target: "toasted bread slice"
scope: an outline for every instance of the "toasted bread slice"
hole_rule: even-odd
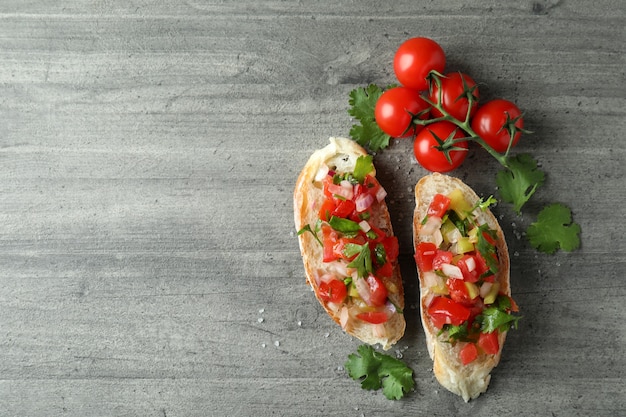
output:
[[[347,267],[348,261],[344,260],[324,262],[324,248],[318,239],[322,240],[322,234],[317,229],[320,224],[320,209],[327,197],[324,193],[323,178],[328,170],[333,174],[352,173],[359,157],[368,155],[366,151],[352,140],[343,138],[330,138],[330,144],[314,152],[311,156],[298,177],[293,195],[294,207],[294,219],[296,228],[307,281],[321,305],[334,321],[342,326],[345,332],[369,344],[380,344],[386,351],[404,335],[405,321],[402,311],[404,307],[404,293],[401,275],[396,259],[391,262],[392,272],[389,277],[381,278],[388,293],[386,305],[371,306],[360,297],[354,286],[356,281],[365,279],[355,276],[355,269]],[[392,226],[388,210],[384,200],[376,199],[369,209],[370,216],[367,220],[368,224],[384,232],[388,236],[393,236]],[[337,279],[348,282],[348,294],[342,302],[330,301],[320,293],[320,284],[327,279],[329,273]],[[362,312],[373,312],[378,313],[385,312],[387,319],[382,323],[373,323],[358,317]],[[371,170],[370,175],[375,176],[375,170]],[[360,285],[360,290],[364,291],[364,286]],[[308,226],[311,230],[303,231]]]
[[[428,313],[428,308],[435,296],[433,292],[435,288],[427,284],[425,271],[421,270],[418,262],[418,273],[420,281],[420,311],[429,354],[433,362],[433,371],[440,384],[450,391],[463,397],[466,402],[477,397],[488,389],[492,369],[499,363],[507,331],[498,332],[499,350],[494,354],[480,353],[476,359],[466,365],[460,360],[460,350],[465,343],[450,343],[447,332],[436,327]],[[415,191],[416,204],[413,221],[414,244],[416,252],[419,243],[432,240],[432,236],[425,236],[421,232],[430,205],[436,194],[448,195],[455,190],[461,190],[463,197],[473,207],[480,199],[473,190],[459,179],[441,174],[435,173],[424,177],[416,184]],[[489,209],[482,210],[477,209],[472,212],[477,224],[487,224],[496,234],[495,248],[498,256],[498,271],[492,279],[500,285],[500,293],[510,296],[509,271],[509,255],[504,235],[496,219]]]

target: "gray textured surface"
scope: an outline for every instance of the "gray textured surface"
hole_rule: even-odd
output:
[[[46,2],[8,0],[0,3],[0,416],[270,416],[486,415],[607,416],[626,415],[626,322],[624,136],[626,130],[625,43],[626,8],[623,1],[429,2],[150,1]],[[390,194],[389,205],[399,240],[407,300],[407,334],[394,350],[415,370],[416,390],[399,402],[360,389],[341,367],[358,345],[326,317],[305,285],[292,219],[291,195],[296,176],[311,152],[333,135],[347,135],[352,122],[346,113],[349,90],[370,83],[393,83],[391,60],[395,47],[410,36],[430,36],[443,44],[451,69],[467,71],[483,84],[483,98],[501,96],[516,101],[526,113],[527,127],[535,132],[522,140],[518,150],[531,152],[542,164],[549,177],[522,218],[503,205],[498,208],[512,253],[512,288],[524,315],[519,330],[512,332],[487,394],[468,404],[442,390],[433,379],[415,307],[417,289],[411,251],[412,187],[424,172],[413,160],[410,141],[398,142],[376,157],[380,178]],[[583,230],[581,251],[540,256],[519,236],[542,204],[553,201],[568,203]],[[496,163],[477,150],[457,173],[481,194],[494,193]]]

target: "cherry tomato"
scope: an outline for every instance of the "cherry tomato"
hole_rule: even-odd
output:
[[[448,298],[440,296],[439,297],[435,297],[428,308],[428,314],[431,318],[435,327],[442,328],[444,324],[460,325],[468,319],[470,315],[470,309]]]
[[[373,275],[369,275],[367,278],[367,282],[369,286],[370,290],[370,301],[372,306],[382,306],[386,303],[388,292],[383,282],[377,277]]]
[[[524,121],[519,108],[513,103],[507,100],[501,99],[497,99],[488,102],[478,108],[472,119],[471,124],[472,129],[490,146],[496,151],[502,153],[506,151],[510,142],[512,147],[516,145],[521,135],[521,130],[515,133],[511,142],[511,136],[508,128],[507,123],[511,123],[515,120],[514,125],[519,129],[523,129]]]
[[[394,56],[394,60],[393,65],[395,74],[398,80],[403,86],[420,91],[428,89],[428,82],[426,78],[432,69],[442,74],[445,68],[446,60],[445,54],[441,46],[436,42],[428,38],[419,37],[409,39],[401,44]]]
[[[478,354],[478,349],[474,343],[467,343],[459,352],[459,357],[464,366],[472,362],[477,358]]]
[[[498,333],[495,331],[490,333],[481,333],[477,342],[479,347],[487,354],[494,354],[498,353],[499,349]]]
[[[467,153],[468,145],[467,141],[458,142],[453,146],[464,150],[449,150],[448,153],[451,161],[450,163],[443,152],[436,148],[440,145],[435,138],[445,141],[451,135],[456,139],[465,137],[464,133],[453,124],[446,121],[440,121],[427,126],[418,133],[414,141],[414,154],[416,159],[421,166],[430,171],[437,172],[447,172],[459,167],[466,157]]]
[[[387,314],[384,312],[365,312],[357,314],[357,318],[372,324],[380,324],[385,322],[389,319],[388,318]]]
[[[469,101],[466,95],[466,89],[470,90],[476,99],[472,105],[470,116],[474,114],[478,104],[479,92],[475,82],[470,76],[457,72],[453,73],[447,74],[441,80],[441,104],[444,110],[458,120],[463,121],[466,119],[469,105]],[[436,83],[433,83],[429,96],[430,102],[439,103],[439,98],[440,90]],[[444,115],[438,110],[432,107],[431,113],[435,117],[441,117]]]
[[[318,293],[321,299],[325,301],[329,301],[335,303],[340,303],[344,300],[347,295],[347,288],[344,282],[338,279],[334,279],[329,281],[322,281],[319,286]]]
[[[420,114],[419,118],[423,119],[427,119],[429,106],[423,99],[417,91],[404,87],[394,87],[384,92],[377,101],[375,107],[375,119],[382,131],[391,136],[396,138],[412,136],[412,135],[423,128],[418,125],[413,125],[412,121],[415,116]]]

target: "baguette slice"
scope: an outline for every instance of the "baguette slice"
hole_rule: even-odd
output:
[[[428,351],[433,363],[433,372],[440,384],[448,390],[462,397],[466,402],[477,397],[487,390],[491,377],[490,373],[499,361],[506,336],[506,332],[500,332],[498,336],[499,350],[495,355],[480,354],[476,360],[464,366],[459,357],[460,343],[453,345],[446,339],[446,335],[437,335],[441,331],[434,326],[432,321],[427,312],[428,304],[433,298],[432,290],[425,284],[424,273],[418,268],[418,273],[420,280],[420,307],[422,323],[425,332]],[[456,189],[460,189],[468,202],[474,205],[479,199],[475,192],[460,180],[451,176],[435,173],[424,177],[416,184],[415,191],[416,204],[413,221],[413,230],[414,246],[417,254],[417,245],[426,239],[419,233],[429,206],[435,195],[439,193],[446,195]],[[496,248],[499,259],[499,268],[495,278],[500,284],[500,292],[510,296],[509,271],[509,255],[505,239],[502,230],[493,214],[488,210],[476,210],[478,224],[487,223],[491,229],[497,232]]]
[[[335,274],[340,279],[344,279],[339,275],[345,275],[345,262],[338,268],[339,261],[323,262],[323,248],[312,233],[306,232],[298,234],[300,251],[303,261],[307,281],[321,305],[334,321],[342,326],[344,331],[368,344],[380,344],[386,351],[404,335],[405,321],[402,311],[404,307],[404,294],[402,280],[397,261],[392,262],[393,272],[391,277],[384,279],[385,286],[389,291],[386,305],[389,318],[386,322],[374,325],[355,316],[363,310],[364,304],[358,297],[349,296],[341,303],[326,302],[320,295],[319,289],[321,277],[328,273]],[[312,154],[298,177],[293,195],[294,207],[294,218],[296,230],[300,231],[307,225],[314,230],[319,219],[319,210],[325,199],[321,178],[316,179],[324,165],[339,174],[353,171],[358,157],[367,155],[366,151],[354,141],[344,138],[330,138],[330,144]],[[372,214],[369,220],[370,224],[384,231],[389,236],[394,236],[388,210],[384,200],[372,204]]]

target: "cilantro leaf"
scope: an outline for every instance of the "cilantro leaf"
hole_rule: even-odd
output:
[[[352,256],[357,253],[359,254],[346,266],[349,268],[356,268],[357,270],[358,277],[364,278],[368,276],[369,273],[373,272],[372,262],[370,249],[368,243],[360,245],[349,243],[345,245],[344,252],[345,256]]]
[[[370,173],[374,171],[373,158],[371,155],[363,155],[358,157],[356,161],[355,166],[353,173],[353,177],[360,183],[364,183],[363,182],[366,176]]]
[[[481,332],[490,333],[496,330],[502,332],[507,330],[512,326],[517,327],[518,322],[521,317],[510,314],[495,306],[492,306],[485,309],[482,313],[480,319],[476,318],[481,321]]]
[[[503,200],[514,205],[515,211],[520,214],[522,206],[529,200],[539,186],[543,184],[545,176],[543,172],[538,169],[536,160],[529,154],[520,154],[515,157],[507,159],[507,169],[498,172],[496,178],[496,182],[499,188],[499,192]]]
[[[373,83],[364,88],[360,87],[355,89],[350,92],[349,106],[348,113],[360,122],[360,125],[353,125],[350,131],[350,137],[362,146],[368,148],[371,152],[376,152],[389,146],[390,136],[384,133],[375,121],[374,111],[377,100],[383,94],[383,89]]]
[[[350,220],[335,216],[331,216],[329,221],[329,225],[335,230],[342,233],[350,233],[357,232],[361,230],[360,224]]]
[[[489,228],[488,224],[484,224],[479,227],[477,235],[478,240],[476,246],[477,249],[489,268],[489,272],[495,275],[498,271],[499,264],[495,246],[491,244],[485,235],[486,234],[494,241],[498,239],[496,232]]]
[[[297,232],[298,237],[299,236],[307,232],[310,232],[316,240],[322,247],[324,245],[318,236],[317,233],[312,230],[309,224],[307,224],[301,229]]]
[[[368,390],[377,390],[382,387],[383,393],[387,399],[401,399],[408,391],[414,387],[413,372],[408,366],[401,361],[388,355],[376,352],[371,346],[365,345],[360,345],[357,350],[357,354],[349,354],[345,367],[350,377],[355,380],[361,380],[361,388]]]
[[[539,214],[536,222],[532,223],[526,231],[527,237],[534,248],[545,253],[551,254],[555,252],[559,247],[565,251],[572,251],[576,249],[580,246],[580,242],[579,235],[581,231],[580,225],[572,221],[572,216],[569,208],[559,203],[554,203],[543,208]]]

